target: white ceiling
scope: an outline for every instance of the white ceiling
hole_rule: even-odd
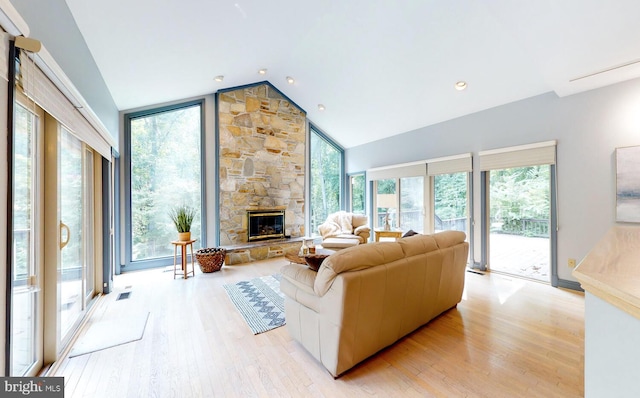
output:
[[[640,76],[640,63],[622,66],[640,60],[640,0],[500,0],[488,1],[456,0],[409,0],[405,1],[363,0],[232,0],[114,0],[106,1],[66,0],[119,110],[123,110],[212,93],[218,90],[268,80],[307,112],[310,120],[346,148],[369,142],[553,90],[563,96]],[[468,82],[467,91],[456,91],[453,84],[460,79]],[[620,66],[614,70],[572,82],[573,79]],[[285,76],[295,77],[295,85],[286,84]],[[268,68],[267,76],[258,75],[259,68]],[[224,82],[213,81],[216,75],[224,75]],[[317,109],[320,102],[327,107],[323,113]]]

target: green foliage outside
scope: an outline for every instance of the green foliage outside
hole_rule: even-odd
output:
[[[449,220],[467,217],[467,173],[461,173],[445,174],[434,176],[435,205],[435,214],[442,220]]]
[[[83,194],[86,187],[83,185],[94,180],[88,178],[83,182],[83,149],[81,141],[64,129],[61,131],[59,163],[60,171],[59,187],[60,191],[60,219],[68,228],[68,235],[65,231],[61,239],[69,241],[61,252],[61,265],[64,273],[65,269],[77,270],[83,267],[84,262],[83,255],[83,239],[85,239]],[[76,278],[81,279],[79,273]]]
[[[351,197],[352,211],[357,214],[366,214],[365,190],[366,186],[365,175],[363,174],[360,174],[351,176]]]
[[[131,120],[131,172],[132,260],[149,259],[168,256],[173,253],[170,242],[176,239],[176,229],[170,216],[171,209],[178,204],[184,204],[196,209],[191,230],[192,236],[199,237],[201,233],[201,129],[200,106],[196,105],[186,108],[168,111]]]
[[[324,222],[329,214],[339,211],[341,199],[340,196],[341,191],[340,187],[342,178],[342,160],[340,150],[336,148],[321,137],[312,130],[310,142],[311,157],[310,161],[311,167],[310,173],[311,213],[311,220],[310,231],[307,231],[307,235],[314,235],[318,234],[318,226]]]
[[[13,253],[14,264],[13,275],[14,280],[24,279],[28,273],[28,268],[30,264],[30,249],[29,244],[33,242],[31,219],[33,211],[31,201],[33,172],[32,161],[32,145],[34,124],[34,116],[23,107],[17,104],[15,110],[14,125],[13,148],[13,211],[12,219],[14,240]]]
[[[492,232],[499,232],[530,236],[549,237],[550,199],[550,165],[534,166],[490,171],[490,215],[492,226]]]

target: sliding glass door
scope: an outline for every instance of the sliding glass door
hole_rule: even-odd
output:
[[[551,269],[550,221],[551,193],[550,165],[542,165],[495,170],[491,170],[489,175],[490,231],[489,237],[490,249],[489,263],[492,271],[497,271],[525,277],[546,282],[550,281]]]
[[[83,244],[86,238],[84,188],[83,180],[87,178],[86,183],[92,185],[92,177],[87,173],[83,175],[82,143],[65,129],[61,129],[60,138],[60,145],[58,191],[59,196],[60,260],[58,268],[60,299],[59,307],[61,324],[61,339],[63,340],[74,327],[78,321],[84,309],[84,284],[87,264],[84,254]]]
[[[34,376],[42,364],[42,320],[43,314],[41,286],[41,260],[40,243],[41,219],[40,200],[37,194],[40,190],[40,165],[39,156],[42,133],[42,113],[35,109],[30,110],[16,102],[14,112],[12,183],[13,199],[12,228],[13,236],[12,243],[13,263],[11,287],[11,345],[10,349],[11,361],[10,376]]]

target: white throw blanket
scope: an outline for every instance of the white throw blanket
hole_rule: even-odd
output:
[[[335,237],[337,236],[344,235],[353,234],[352,217],[352,213],[341,211],[336,213],[330,214],[325,222],[318,227],[319,231],[323,238]]]

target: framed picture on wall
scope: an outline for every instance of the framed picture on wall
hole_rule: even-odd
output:
[[[631,147],[616,148],[616,221],[621,222],[633,222],[640,223],[640,146],[635,146]]]

